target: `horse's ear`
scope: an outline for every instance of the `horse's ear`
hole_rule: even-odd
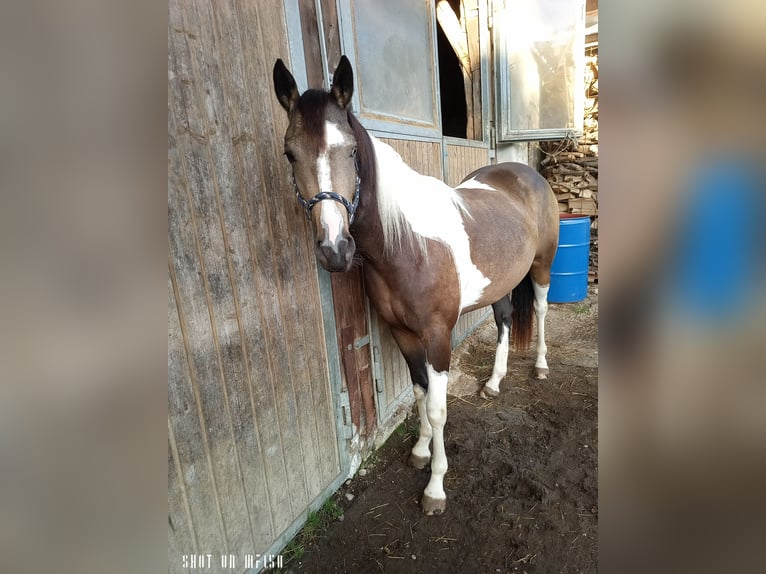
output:
[[[281,59],[277,59],[274,66],[273,75],[274,86],[276,95],[281,105],[289,112],[290,112],[299,98],[299,94],[296,83],[294,78]]]
[[[342,55],[337,68],[334,73],[331,89],[331,93],[339,107],[346,108],[350,102],[353,91],[353,71],[350,62],[346,56]]]

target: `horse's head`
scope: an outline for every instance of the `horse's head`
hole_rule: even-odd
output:
[[[308,90],[300,96],[294,78],[280,59],[276,61],[273,72],[274,87],[279,102],[288,112],[289,123],[284,140],[285,155],[292,165],[296,194],[315,230],[315,251],[320,264],[329,271],[347,271],[351,266],[355,250],[355,243],[349,231],[359,200],[359,179],[356,152],[356,142],[348,117],[348,109],[353,89],[353,74],[349,60],[343,55],[333,77],[331,91]]]

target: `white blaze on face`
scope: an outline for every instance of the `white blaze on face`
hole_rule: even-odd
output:
[[[325,146],[317,158],[317,171],[319,191],[333,191],[333,186],[331,170],[329,159],[329,150],[345,144],[346,140],[344,135],[334,123],[327,121],[325,125]],[[343,232],[344,221],[342,211],[343,207],[335,201],[329,200],[320,203],[317,207],[321,209],[320,214],[320,222],[325,231],[325,240],[333,244],[337,243]]]

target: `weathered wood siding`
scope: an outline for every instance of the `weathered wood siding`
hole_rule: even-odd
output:
[[[169,238],[168,319],[169,550],[170,572],[181,571],[180,555],[196,552],[215,555],[263,553],[341,471],[321,305],[319,283],[310,230],[292,195],[287,163],[281,159],[286,115],[272,94],[271,69],[277,56],[290,62],[282,2],[241,2],[209,0],[172,0],[169,4],[168,118],[169,158],[168,207]]]
[[[404,161],[411,167],[420,173],[442,179],[442,171],[441,142],[436,142],[387,138],[379,138],[384,142],[392,146],[401,156]]]
[[[476,169],[490,164],[489,158],[488,149],[480,147],[466,146],[447,144],[447,175],[446,182],[451,186],[455,187],[463,180],[465,176]]]

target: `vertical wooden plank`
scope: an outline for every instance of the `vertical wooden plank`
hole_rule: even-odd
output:
[[[187,464],[183,474],[194,494],[194,501],[191,505],[194,522],[197,526],[199,547],[227,550],[228,542],[219,495],[220,486],[213,459],[211,429],[220,430],[219,420],[206,412],[203,398],[210,394],[209,387],[221,383],[214,356],[200,350],[196,352],[186,351],[193,400],[187,395],[182,404],[195,404],[199,425],[199,435],[188,421],[176,434],[179,457]],[[179,308],[179,320],[184,332],[183,337],[186,345],[191,345],[193,341],[209,341],[213,338],[205,291],[197,278],[203,273],[196,248],[197,239],[190,215],[184,185],[190,178],[190,173],[179,153],[177,143],[172,135],[175,131],[175,117],[182,113],[171,111],[169,134],[169,230],[171,254],[174,265],[170,268],[174,284],[176,304]],[[179,7],[171,2],[170,9],[170,22],[174,70],[171,74],[179,79],[177,99],[188,109],[193,99],[190,87],[192,83],[186,40],[189,33],[181,19]],[[189,133],[201,138],[205,138],[205,130],[187,113],[183,113],[183,121]],[[180,389],[185,379],[172,370],[169,390]],[[219,435],[225,435],[225,429]]]
[[[287,59],[287,37],[282,3],[239,3],[232,0],[171,1],[169,8],[169,173],[168,206],[170,251],[169,342],[169,549],[218,553],[263,551],[340,472],[340,461],[328,370],[317,274],[310,235],[292,199],[286,167],[280,160],[286,116],[271,92],[271,67],[277,56]]]
[[[340,34],[337,9],[336,0],[320,0],[320,4],[324,29],[325,46],[326,48],[328,69],[332,71],[336,67],[341,55]]]
[[[303,41],[308,87],[321,89],[324,88],[324,76],[322,64],[322,58],[319,34],[319,28],[315,0],[299,0],[299,8]]]
[[[212,331],[212,347],[218,376],[216,386],[212,387],[204,406],[207,410],[211,447],[215,454],[217,479],[220,489],[220,504],[226,518],[229,550],[252,548],[255,544],[253,537],[252,514],[245,489],[239,442],[253,436],[252,419],[245,416],[251,411],[239,407],[250,403],[247,381],[242,368],[243,343],[239,329],[239,305],[233,285],[231,266],[228,259],[229,244],[221,213],[221,190],[230,187],[233,170],[230,146],[223,145],[227,125],[222,110],[222,92],[216,42],[212,34],[212,19],[207,2],[200,1],[186,7],[182,14],[182,23],[190,38],[188,42],[193,80],[197,88],[189,105],[189,117],[199,124],[200,130],[207,135],[205,142],[186,137],[186,161],[191,177],[187,191],[203,274],[202,279]],[[202,360],[195,352],[195,362]]]
[[[420,141],[390,138],[380,138],[381,140],[390,145],[401,155],[403,160],[411,167],[420,173],[441,179],[442,170],[441,151],[441,146],[439,142]]]
[[[361,269],[357,268],[343,274],[332,274],[331,278],[335,305],[335,315],[343,364],[343,385],[348,390],[353,423],[365,434],[370,434],[376,423],[370,349],[369,343],[357,349],[355,343],[371,332],[367,323],[366,304]],[[364,429],[360,426],[364,422]]]
[[[471,93],[473,114],[467,120],[473,123],[473,136],[469,139],[481,140],[483,136],[482,121],[482,95],[481,70],[480,27],[478,0],[461,0],[461,7],[464,17],[468,51],[471,69]]]
[[[280,241],[279,245],[271,244],[270,255],[274,260],[277,284],[276,294],[284,319],[284,338],[294,342],[296,346],[279,352],[290,352],[292,374],[289,381],[280,381],[301,404],[302,412],[312,413],[315,418],[314,432],[302,437],[307,441],[313,440],[322,445],[322,454],[318,465],[308,477],[308,493],[320,492],[319,483],[328,482],[338,474],[339,466],[334,416],[327,373],[326,354],[319,301],[305,301],[306,293],[318,294],[318,280],[310,232],[292,196],[286,161],[263,162],[262,178],[266,183],[259,196],[248,197],[249,219],[261,228],[261,233],[254,234],[260,238],[263,233]],[[238,5],[243,26],[240,31],[247,54],[245,58],[248,68],[246,75],[253,96],[260,155],[281,159],[282,141],[287,124],[285,113],[273,95],[270,83],[262,78],[270,78],[274,60],[278,57],[288,60],[282,7],[280,3],[261,4],[245,3]],[[303,430],[308,430],[306,417],[282,417],[284,424],[297,422]],[[271,118],[272,122],[260,122],[257,118]],[[303,446],[310,450],[311,444],[306,442]],[[291,451],[296,458],[301,453]]]
[[[286,235],[287,227],[271,210],[279,207],[270,205],[268,194],[275,191],[274,181],[279,181],[278,173],[268,157],[269,142],[273,142],[275,135],[270,122],[261,120],[273,117],[274,111],[269,103],[270,94],[265,89],[271,82],[261,80],[269,77],[266,63],[258,53],[264,42],[259,20],[260,14],[241,4],[239,15],[241,42],[245,51],[244,62],[246,68],[247,90],[251,93],[252,113],[262,121],[253,121],[254,137],[261,147],[245,149],[254,152],[258,160],[260,185],[251,189],[252,193],[245,196],[245,217],[248,227],[253,226],[248,242],[259,278],[263,280],[261,297],[264,311],[265,341],[273,367],[266,391],[276,402],[275,418],[268,422],[278,430],[279,441],[266,446],[267,452],[282,457],[287,472],[286,481],[278,487],[282,511],[275,519],[277,530],[281,532],[308,502],[309,496],[304,463],[304,447],[298,415],[300,411],[295,391],[296,380],[307,380],[305,359],[299,351],[291,358],[288,348],[278,342],[288,340],[301,347],[301,336],[296,334],[294,312],[286,307],[286,299],[295,296],[290,283],[285,281],[292,258],[290,246],[286,245],[282,254],[275,238]],[[278,24],[277,20],[270,23],[273,28]],[[255,79],[261,79],[257,86],[253,83]]]
[[[172,567],[180,555],[200,552],[183,470],[193,457],[205,470],[207,459],[200,439],[199,422],[191,393],[191,381],[188,373],[182,333],[180,327],[177,308],[170,277],[168,281],[168,424],[169,455],[168,460],[168,495],[169,503],[168,564]],[[173,427],[178,424],[182,441],[191,440],[198,448],[196,456],[189,456],[190,449],[183,450],[186,444],[182,442],[181,449],[187,456],[182,461]],[[211,512],[210,517],[215,515],[215,506],[207,495],[201,502]],[[213,489],[209,486],[198,491],[210,495]],[[208,521],[200,528],[204,531],[214,521]]]
[[[172,445],[177,455],[177,465],[182,483],[169,483],[169,503],[183,501],[183,490],[187,492],[189,514],[186,518],[187,527],[191,530],[196,548],[222,549],[226,546],[223,518],[219,505],[211,452],[205,431],[206,425],[205,415],[201,407],[199,384],[193,377],[187,349],[188,341],[181,326],[183,311],[177,307],[177,282],[171,269],[171,282],[169,299],[168,414],[174,428]],[[176,523],[183,523],[182,516],[175,514]]]
[[[259,155],[253,130],[254,116],[245,76],[239,18],[233,1],[215,3],[215,10],[206,16],[216,24],[209,27],[216,50],[211,56],[217,60],[220,84],[215,85],[216,97],[211,105],[217,115],[225,116],[217,137],[213,140],[224,174],[219,179],[219,196],[222,225],[227,246],[226,253],[236,306],[237,327],[242,344],[241,356],[232,358],[232,364],[241,361],[247,387],[237,400],[231,402],[231,410],[236,411],[240,426],[248,431],[237,437],[243,467],[251,469],[244,478],[248,500],[253,511],[252,521],[257,548],[265,548],[273,539],[274,516],[284,515],[290,495],[285,489],[284,465],[272,473],[270,464],[276,455],[264,454],[261,434],[269,438],[266,448],[268,453],[280,446],[280,436],[272,430],[279,415],[275,408],[275,381],[274,362],[264,348],[273,345],[268,339],[279,335],[279,331],[265,331],[274,324],[266,315],[273,313],[269,301],[262,298],[264,290],[275,284],[270,265],[259,259],[252,247],[255,243],[245,204],[248,193],[262,193],[259,178]],[[270,492],[281,492],[281,502],[274,504]],[[309,466],[316,463],[315,455],[305,461]],[[263,281],[264,273],[269,279]]]

